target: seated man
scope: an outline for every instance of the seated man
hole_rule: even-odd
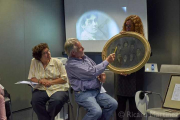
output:
[[[94,61],[84,54],[84,49],[81,44],[77,39],[72,38],[68,40],[67,40],[65,44],[65,51],[69,57],[65,67],[66,67],[67,74],[71,85],[75,92],[75,99],[78,104],[84,107],[87,111],[87,113],[83,119],[84,120],[109,120],[113,114],[117,107],[117,101],[106,93],[100,93],[101,86],[102,85],[100,84],[105,82],[105,78],[102,74],[105,69],[109,63],[114,61],[115,57],[115,54],[110,54],[105,61],[97,65],[96,65]]]

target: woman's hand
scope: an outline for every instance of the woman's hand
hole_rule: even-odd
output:
[[[125,76],[129,75],[131,74],[121,73],[119,74]]]
[[[46,87],[50,87],[52,85],[50,80],[45,79],[41,79],[40,81],[39,79],[39,83],[45,86]]]
[[[118,34],[125,34],[126,32],[127,31],[122,31]]]

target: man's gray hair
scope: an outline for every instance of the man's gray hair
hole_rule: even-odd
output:
[[[71,52],[74,50],[75,51],[77,51],[77,46],[75,44],[79,42],[78,39],[74,38],[70,38],[66,40],[64,47],[66,54],[70,57],[71,56]]]

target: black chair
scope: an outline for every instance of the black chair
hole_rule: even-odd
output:
[[[7,120],[13,120],[12,111],[12,107],[10,98],[6,97],[4,97],[5,102],[6,114]]]
[[[79,110],[82,106],[78,104],[76,105],[78,105],[77,108],[76,120],[78,120],[79,114]]]

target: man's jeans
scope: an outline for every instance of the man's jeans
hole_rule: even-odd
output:
[[[98,90],[87,90],[89,91],[81,92],[75,92],[75,99],[78,104],[82,106],[87,110],[87,114],[84,116],[83,120],[110,120],[110,119],[114,112],[117,108],[118,104],[116,100],[107,94],[105,93],[100,93],[100,91]]]

